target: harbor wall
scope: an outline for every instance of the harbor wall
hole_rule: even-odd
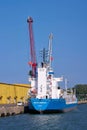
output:
[[[20,101],[26,103],[28,98],[28,93],[27,95],[29,88],[30,90],[30,85],[28,84],[14,84],[0,83],[0,104],[14,104]]]
[[[8,116],[20,114],[24,113],[24,106],[18,106],[13,104],[11,105],[0,105],[0,117]]]

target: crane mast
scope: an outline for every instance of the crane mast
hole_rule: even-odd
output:
[[[53,36],[52,32],[49,36],[49,65],[51,69],[52,59],[52,42]]]
[[[36,76],[36,65],[37,67],[36,60],[36,56],[35,51],[34,38],[33,31],[33,27],[32,23],[33,25],[33,21],[32,17],[28,17],[27,21],[28,23],[29,31],[30,45],[30,49],[31,61],[30,60],[29,65],[31,65],[32,69],[31,76],[35,78]]]

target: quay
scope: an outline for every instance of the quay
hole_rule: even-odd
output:
[[[0,105],[0,117],[10,116],[20,114],[29,112],[28,111],[28,106],[27,105],[19,106],[15,104],[3,104],[5,105]]]
[[[86,104],[87,102],[87,100],[81,100],[77,102],[79,103],[77,104]]]

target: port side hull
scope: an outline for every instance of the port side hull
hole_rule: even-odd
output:
[[[29,104],[28,105],[30,114],[31,113],[55,113],[66,112],[76,108],[77,104],[77,102],[75,103],[66,104],[66,103],[65,99],[29,99]]]

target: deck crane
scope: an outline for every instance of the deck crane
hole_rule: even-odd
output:
[[[30,49],[31,61],[29,62],[29,66],[30,65],[32,69],[30,75],[35,78],[36,76],[36,66],[37,68],[36,57],[35,49],[34,40],[33,29],[32,22],[33,24],[33,20],[32,17],[28,17],[27,22],[28,22],[29,30],[30,46]]]
[[[52,59],[53,61],[52,54],[52,45],[53,35],[52,32],[49,36],[49,65],[51,69]]]

